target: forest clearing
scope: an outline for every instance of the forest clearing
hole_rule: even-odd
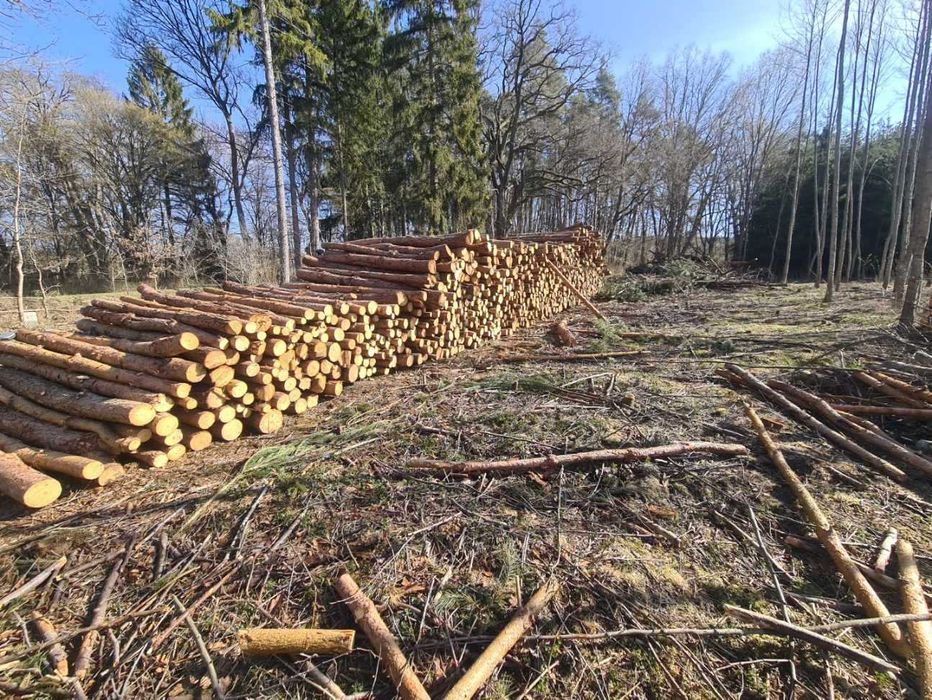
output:
[[[353,653],[263,661],[242,656],[237,631],[254,627],[355,629],[354,621],[333,583],[346,568],[378,609],[430,697],[441,697],[531,593],[552,579],[559,589],[525,637],[500,664],[482,697],[738,697],[781,697],[792,683],[803,696],[900,697],[904,686],[921,687],[871,628],[845,628],[845,622],[874,616],[850,594],[758,440],[741,404],[752,404],[853,558],[871,568],[892,527],[913,545],[922,572],[928,572],[930,491],[926,477],[890,478],[841,451],[767,402],[718,378],[717,371],[732,362],[847,403],[888,405],[885,399],[836,370],[885,363],[928,364],[928,348],[890,332],[893,315],[876,284],[855,284],[827,314],[819,290],[810,285],[771,285],[740,277],[656,273],[609,278],[596,303],[604,322],[580,306],[558,317],[579,343],[564,348],[545,322],[446,361],[357,383],[344,395],[288,420],[282,433],[251,437],[186,457],[182,468],[134,470],[101,490],[74,489],[52,507],[8,520],[2,530],[3,588],[12,591],[52,565],[54,575],[33,591],[3,602],[7,628],[0,650],[4,689],[13,695],[70,694],[73,679],[46,670],[51,648],[35,636],[31,611],[39,611],[73,649],[107,579],[114,579],[84,685],[100,696],[335,697],[391,694],[392,681],[360,629]],[[702,440],[746,446],[749,454],[730,457],[683,455],[625,464],[590,464],[461,478],[413,468],[413,460],[495,460]],[[873,661],[776,633],[726,610],[727,604],[780,619],[781,596],[792,624],[816,629]],[[901,614],[896,553],[870,580],[891,614]],[[872,416],[888,435],[910,449],[929,433],[921,421]],[[627,353],[621,357],[585,357],[597,353]]]
[[[932,0],[665,0],[659,3],[544,0],[0,0],[0,572],[0,696],[20,698],[386,699],[871,698],[932,700],[932,248]]]

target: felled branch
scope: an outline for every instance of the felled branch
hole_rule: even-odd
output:
[[[409,460],[407,468],[431,470],[466,476],[487,473],[499,476],[532,472],[552,472],[564,468],[576,468],[603,463],[628,463],[690,455],[729,457],[742,456],[750,454],[745,446],[736,444],[703,442],[685,442],[653,447],[610,449],[530,458],[495,461],[480,461],[450,462],[437,460],[419,459]]]

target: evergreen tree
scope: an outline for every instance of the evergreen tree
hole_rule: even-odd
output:
[[[478,21],[478,2],[474,0],[390,0],[386,5],[393,19],[393,30],[386,42],[388,66],[394,81],[392,115],[396,143],[404,147],[396,156],[404,166],[405,190],[402,194],[406,203],[407,216],[418,228],[439,231],[480,224],[487,200],[483,168],[479,107],[481,84],[477,68],[476,28]]]
[[[186,233],[191,233],[191,247],[188,252],[195,261],[201,273],[214,280],[222,276],[221,258],[225,242],[224,225],[217,206],[217,186],[211,170],[211,160],[202,139],[198,137],[192,119],[192,110],[184,97],[180,82],[169,66],[165,57],[157,47],[148,45],[132,63],[127,77],[129,97],[133,103],[157,116],[166,127],[165,150],[160,154],[162,165],[162,207],[163,231],[170,249],[174,251],[176,246],[175,225],[180,224]]]

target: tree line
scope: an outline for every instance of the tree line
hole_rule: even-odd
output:
[[[599,43],[579,30],[572,12],[548,0],[253,0],[128,0],[113,27],[115,46],[130,65],[125,92],[117,95],[83,77],[52,71],[35,58],[0,65],[0,256],[13,286],[97,290],[144,278],[169,284],[231,277],[251,282],[282,278],[322,241],[482,228],[495,235],[588,222],[605,234],[615,261],[626,265],[679,256],[722,257],[768,267],[775,279],[808,278],[824,286],[827,301],[849,280],[874,276],[891,289],[907,320],[915,316],[927,252],[932,177],[928,173],[930,78],[930,0],[794,0],[780,29],[780,44],[749,66],[735,67],[727,55],[685,46],[658,62],[641,60],[616,71]]]

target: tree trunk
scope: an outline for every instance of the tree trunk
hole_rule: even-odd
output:
[[[280,259],[279,264],[279,277],[281,282],[288,282],[292,275],[289,237],[288,230],[281,139],[278,115],[277,97],[270,37],[270,30],[265,0],[258,0],[259,18],[262,36],[263,58],[267,88],[267,95],[270,127],[272,137],[273,161],[276,189],[278,242]]]
[[[249,236],[242,196],[242,187],[238,147],[238,142],[234,125],[230,114],[225,113],[224,118],[227,131],[227,142],[230,149],[230,165],[231,185],[234,201],[234,207],[240,236],[248,240]]]
[[[829,233],[829,254],[826,290],[824,298],[824,302],[832,302],[834,294],[834,284],[837,260],[837,248],[839,232],[839,210],[842,124],[844,96],[844,66],[845,48],[850,4],[850,0],[845,0],[841,33],[836,64],[836,86],[835,123],[835,146],[832,179],[832,200],[831,225]]]
[[[932,222],[932,71],[928,71],[925,89],[924,121],[919,138],[921,139],[917,156],[917,175],[907,250],[911,260],[905,285],[904,299],[899,322],[907,327],[915,324],[916,311],[920,303],[925,251]]]
[[[286,136],[286,157],[288,170],[289,199],[291,218],[291,226],[293,259],[292,264],[298,268],[301,255],[302,245],[302,240],[299,216],[299,201],[297,181],[297,149],[295,143],[295,126],[292,120],[292,114],[287,98],[284,102],[284,113]]]

